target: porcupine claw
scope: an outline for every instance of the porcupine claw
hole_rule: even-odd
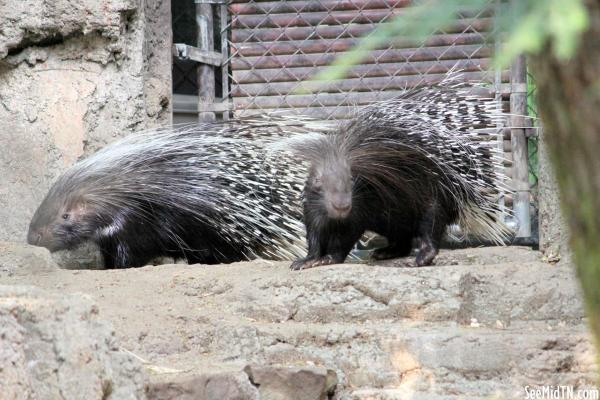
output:
[[[439,251],[438,249],[434,247],[431,243],[423,242],[418,251],[416,258],[416,267],[429,266],[433,264],[433,261]]]
[[[291,270],[298,271],[312,268],[320,266],[335,264],[336,262],[332,256],[328,255],[321,258],[313,259],[299,259],[293,262],[290,267]]]

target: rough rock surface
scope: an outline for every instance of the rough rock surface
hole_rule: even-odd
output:
[[[23,240],[31,217],[55,178],[79,158],[132,131],[169,123],[171,95],[170,2],[165,0],[102,0],[10,1],[0,0],[0,149],[0,228],[0,240]]]
[[[0,391],[2,399],[140,399],[145,397],[144,386],[145,376],[139,361],[127,353],[120,351],[110,325],[98,320],[98,309],[87,296],[72,294],[66,296],[52,295],[35,288],[24,286],[0,286]]]
[[[524,398],[524,385],[570,385],[580,389],[595,384],[595,356],[587,329],[577,283],[570,265],[544,263],[539,253],[519,247],[466,249],[442,252],[434,267],[405,268],[405,260],[389,261],[380,266],[343,264],[298,272],[289,271],[287,263],[260,261],[214,266],[165,265],[125,270],[68,270],[49,267],[31,274],[30,258],[19,264],[14,254],[27,254],[28,247],[16,245],[12,253],[13,274],[0,274],[0,284],[32,284],[60,293],[83,292],[95,298],[101,315],[113,324],[122,347],[141,358],[149,375],[148,397],[156,399],[195,398],[217,400],[211,388],[220,387],[232,399],[256,399],[262,388],[254,371],[264,368],[292,368],[335,372],[338,382],[332,399],[435,399]],[[0,264],[5,264],[5,256],[0,256]]]
[[[243,369],[253,384],[258,387],[259,393],[261,400],[303,400],[307,399],[322,400],[326,400],[333,394],[337,384],[337,377],[335,371],[322,368],[308,367],[273,367],[275,366],[264,367],[252,365],[248,365]]]

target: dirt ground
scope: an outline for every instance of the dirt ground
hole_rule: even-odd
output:
[[[458,398],[522,398],[525,384],[589,386],[594,383],[594,356],[588,335],[577,284],[571,266],[546,263],[536,251],[520,247],[463,249],[442,252],[433,267],[412,268],[406,259],[385,261],[377,265],[345,264],[292,272],[286,262],[255,261],[213,266],[173,264],[121,270],[73,270],[57,268],[43,250],[30,254],[18,247],[4,248],[0,284],[37,286],[55,293],[81,292],[94,298],[101,318],[112,323],[122,349],[144,362],[152,385],[189,380],[198,375],[241,370],[246,364],[298,366],[320,366],[336,371],[338,382],[335,399]]]

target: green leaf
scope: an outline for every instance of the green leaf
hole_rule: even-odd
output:
[[[496,20],[495,37],[504,43],[500,52],[495,56],[495,66],[505,68],[519,55],[525,53],[539,53],[550,40],[555,54],[560,59],[570,58],[576,50],[581,35],[589,26],[589,18],[583,0],[516,0],[507,5],[501,3]],[[343,79],[350,68],[365,59],[372,50],[380,47],[394,38],[399,36],[414,41],[416,47],[435,32],[445,29],[456,21],[461,12],[467,11],[477,13],[498,2],[487,0],[425,0],[416,2],[415,6],[402,9],[402,13],[387,23],[382,23],[378,29],[361,40],[358,46],[336,59],[332,65],[313,79],[317,81],[329,81]],[[310,85],[305,85],[296,92],[311,91]]]

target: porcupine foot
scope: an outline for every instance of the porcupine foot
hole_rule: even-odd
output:
[[[290,269],[297,271],[316,267],[321,266],[335,264],[340,262],[336,261],[333,256],[329,255],[320,258],[312,259],[303,258],[295,261],[291,264]]]
[[[416,257],[416,267],[428,266],[432,265],[434,259],[440,250],[433,244],[431,240],[425,239],[421,241],[421,244],[418,251]]]

